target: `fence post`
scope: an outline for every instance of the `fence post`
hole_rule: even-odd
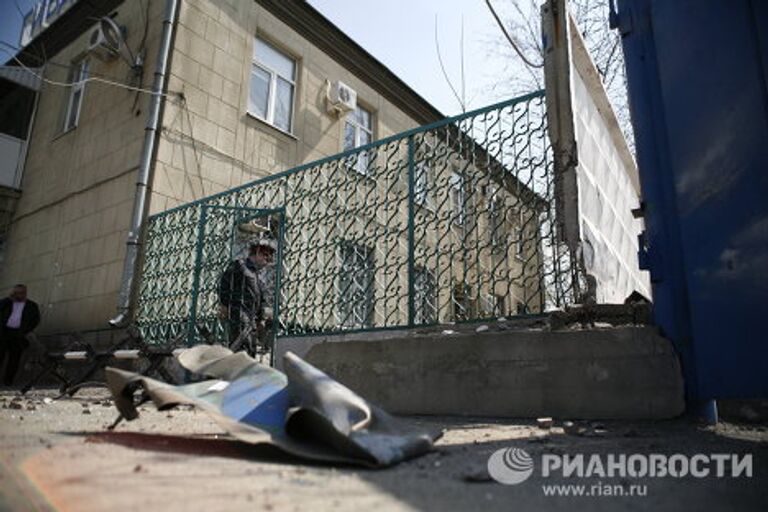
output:
[[[274,294],[272,308],[273,306],[272,333],[270,359],[270,366],[275,367],[276,362],[275,359],[277,344],[277,339],[281,324],[279,319],[280,315],[280,304],[283,267],[283,261],[285,237],[285,233],[287,218],[285,207],[280,209],[279,218],[277,249],[275,275]]]
[[[196,243],[196,252],[194,266],[193,283],[192,283],[190,311],[186,344],[190,347],[194,340],[196,325],[197,307],[199,291],[200,274],[202,270],[201,266],[202,264],[206,222],[208,209],[207,206],[203,205],[198,223],[198,233]]]
[[[415,266],[415,167],[414,156],[415,152],[414,141],[414,135],[409,135],[408,140],[408,326],[413,327],[415,323],[416,308],[415,307],[415,280],[414,282]]]

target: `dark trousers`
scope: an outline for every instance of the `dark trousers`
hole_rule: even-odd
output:
[[[3,384],[6,386],[11,386],[18,370],[22,355],[29,345],[29,342],[21,331],[16,329],[4,328],[0,334],[0,369],[5,361],[7,362],[3,376]]]
[[[255,349],[254,342],[256,335],[254,316],[245,310],[235,307],[230,307],[229,312],[228,324],[229,330],[229,348],[234,351],[245,350],[250,354],[253,354]]]

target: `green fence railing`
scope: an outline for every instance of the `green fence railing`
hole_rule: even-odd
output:
[[[151,216],[147,227],[136,320],[146,339],[159,343],[180,335],[193,343],[201,326],[221,336],[223,327],[217,317],[217,280],[231,259],[241,253],[251,235],[247,225],[260,223],[280,239],[280,253],[275,269],[275,307],[280,321],[277,337],[427,325],[535,313],[572,301],[573,277],[569,258],[557,234],[554,167],[547,132],[544,93],[538,92],[421,127]]]

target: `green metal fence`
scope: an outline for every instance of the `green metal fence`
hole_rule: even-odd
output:
[[[573,278],[569,257],[557,237],[554,165],[547,136],[544,93],[538,92],[412,130],[151,216],[147,229],[136,320],[147,341],[161,343],[180,336],[194,343],[202,327],[221,337],[224,329],[217,317],[217,281],[229,261],[239,255],[248,242],[248,231],[239,228],[256,219],[269,219],[280,242],[276,271],[275,315],[280,319],[277,337],[426,325],[535,313],[572,301]]]

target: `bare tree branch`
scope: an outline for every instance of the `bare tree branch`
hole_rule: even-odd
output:
[[[440,67],[445,80],[449,86],[453,94],[460,106],[463,112],[466,112],[466,106],[462,99],[457,92],[446,71],[441,54],[438,33],[438,27],[437,14],[435,15],[434,30],[436,51]],[[464,79],[463,74],[463,47],[462,50],[462,83]]]
[[[530,67],[539,68],[543,68],[543,62],[534,63],[528,59],[520,48],[517,42],[513,38],[507,30],[504,24],[489,0],[484,0],[487,6],[509,43],[523,62]]]

